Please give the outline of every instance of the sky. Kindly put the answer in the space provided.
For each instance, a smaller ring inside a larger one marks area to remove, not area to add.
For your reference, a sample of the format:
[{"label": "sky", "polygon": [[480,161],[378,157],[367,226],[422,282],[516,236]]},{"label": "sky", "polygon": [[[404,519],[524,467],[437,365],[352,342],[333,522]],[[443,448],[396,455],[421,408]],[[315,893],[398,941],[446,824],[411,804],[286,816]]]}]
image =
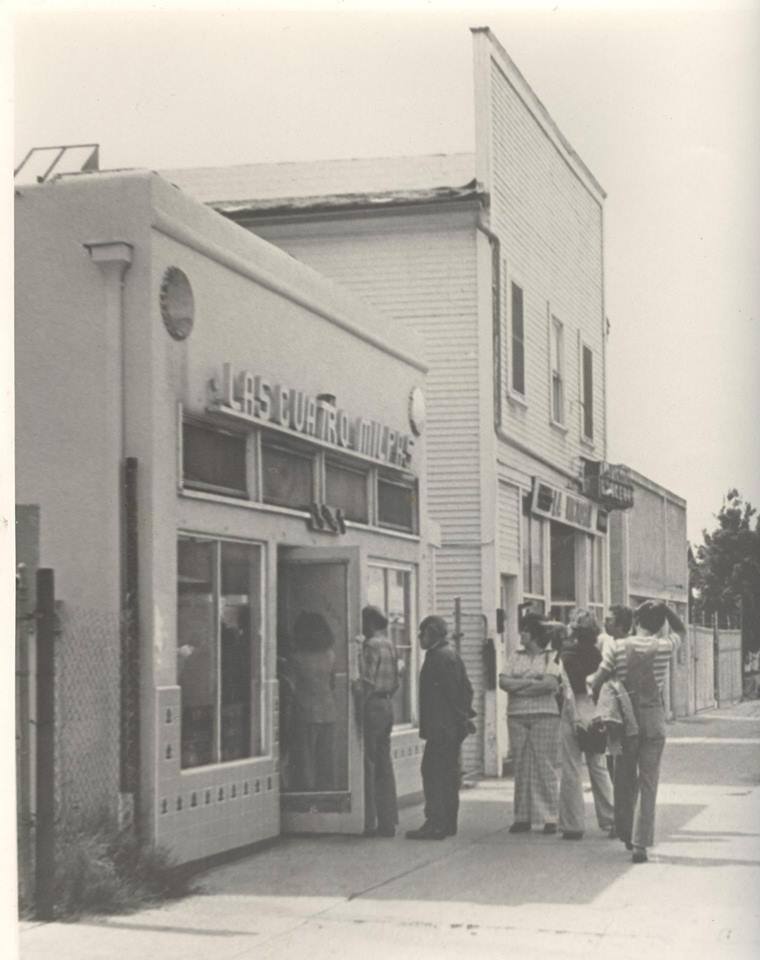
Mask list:
[{"label": "sky", "polygon": [[760,2],[663,0],[658,3],[492,3],[488,9],[443,3],[341,3],[226,6],[201,11],[188,2],[149,5],[89,2],[76,12],[51,2],[16,4],[11,26],[15,58],[15,87],[11,113],[15,162],[33,145],[99,142],[102,168],[133,167],[165,168],[290,160],[460,152],[474,149],[471,26],[490,26],[573,146],[605,189],[605,307],[611,323],[608,356],[609,460],[626,463],[687,499],[690,538],[698,543],[731,486],[760,506],[760,442],[754,421],[760,412],[760,82]]}]

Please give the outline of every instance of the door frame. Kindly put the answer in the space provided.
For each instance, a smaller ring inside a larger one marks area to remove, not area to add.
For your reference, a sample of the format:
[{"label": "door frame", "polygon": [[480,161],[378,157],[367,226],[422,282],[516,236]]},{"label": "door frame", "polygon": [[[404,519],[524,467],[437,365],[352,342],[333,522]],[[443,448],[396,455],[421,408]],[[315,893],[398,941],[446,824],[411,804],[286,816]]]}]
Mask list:
[{"label": "door frame", "polygon": [[[281,567],[340,563],[346,566],[346,633],[347,739],[348,791],[334,791],[347,797],[345,809],[338,811],[320,811],[309,806],[309,793],[287,791],[280,787],[281,827],[283,833],[362,833],[364,825],[364,781],[362,732],[355,708],[353,686],[359,675],[360,644],[356,641],[361,632],[361,611],[366,603],[366,557],[361,546],[305,547],[282,545],[278,548],[277,563],[277,615],[279,624],[279,582]],[[326,791],[320,791],[318,796],[324,796]]]}]

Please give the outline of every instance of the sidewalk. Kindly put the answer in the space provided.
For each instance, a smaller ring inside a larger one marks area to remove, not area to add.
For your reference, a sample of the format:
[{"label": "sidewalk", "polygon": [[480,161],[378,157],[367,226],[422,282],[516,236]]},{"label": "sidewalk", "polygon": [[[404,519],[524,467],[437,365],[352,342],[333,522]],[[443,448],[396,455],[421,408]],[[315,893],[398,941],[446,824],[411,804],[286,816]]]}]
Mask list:
[{"label": "sidewalk", "polygon": [[[489,780],[463,791],[460,835],[442,842],[416,843],[398,837],[392,840],[334,837],[286,839],[261,853],[211,871],[201,879],[202,892],[181,902],[129,916],[95,919],[73,924],[24,925],[20,937],[22,960],[145,960],[194,960],[372,958],[521,958],[688,958],[748,958],[760,955],[760,715],[742,705],[672,724],[664,764],[658,811],[658,843],[648,864],[633,866],[621,843],[607,839],[592,823],[593,812],[589,796],[586,840],[573,844],[539,834],[510,836],[512,782]],[[401,831],[421,821],[420,807],[402,811]]]}]

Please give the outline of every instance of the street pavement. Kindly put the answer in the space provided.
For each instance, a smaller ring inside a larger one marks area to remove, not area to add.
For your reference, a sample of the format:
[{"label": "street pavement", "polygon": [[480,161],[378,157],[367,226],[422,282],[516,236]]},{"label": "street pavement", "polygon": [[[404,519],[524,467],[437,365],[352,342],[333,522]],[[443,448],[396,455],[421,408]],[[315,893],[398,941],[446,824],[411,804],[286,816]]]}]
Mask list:
[{"label": "street pavement", "polygon": [[413,960],[603,957],[607,960],[705,958],[716,960],[760,957],[760,702],[755,701],[670,724],[658,802],[657,842],[646,865],[633,865],[622,844],[605,836],[594,824],[591,797],[587,791],[587,836],[579,843],[540,834],[510,835],[512,780],[485,780],[463,791],[459,835],[440,842],[414,842],[403,839],[403,830],[421,823],[421,807],[402,809],[400,834],[393,840],[352,837],[286,838],[259,852],[213,870],[199,878],[199,893],[183,900],[127,916],[92,918],[75,923],[22,924],[19,938],[21,960],[295,960]]}]

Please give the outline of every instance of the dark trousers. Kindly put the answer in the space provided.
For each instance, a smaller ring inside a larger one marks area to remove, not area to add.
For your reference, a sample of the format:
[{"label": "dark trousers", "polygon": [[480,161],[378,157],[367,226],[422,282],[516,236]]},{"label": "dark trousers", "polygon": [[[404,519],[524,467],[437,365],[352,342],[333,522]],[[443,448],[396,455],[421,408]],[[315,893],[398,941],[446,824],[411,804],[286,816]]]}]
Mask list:
[{"label": "dark trousers", "polygon": [[365,828],[369,830],[377,829],[382,832],[389,832],[393,830],[398,821],[395,779],[391,755],[391,735],[393,723],[393,709],[391,700],[387,698],[370,696],[365,705],[364,716],[364,763],[365,785]]},{"label": "dark trousers", "polygon": [[459,803],[459,786],[460,780],[459,759],[460,741],[441,738],[432,738],[426,740],[421,767],[425,804],[425,820],[435,829],[452,834],[456,832]]},{"label": "dark trousers", "polygon": [[620,838],[638,847],[648,847],[654,844],[655,813],[660,765],[665,743],[665,722],[664,709],[659,705],[652,707],[640,707],[637,712],[640,731],[638,736],[624,738],[622,754],[615,759],[614,797],[616,830]]}]

